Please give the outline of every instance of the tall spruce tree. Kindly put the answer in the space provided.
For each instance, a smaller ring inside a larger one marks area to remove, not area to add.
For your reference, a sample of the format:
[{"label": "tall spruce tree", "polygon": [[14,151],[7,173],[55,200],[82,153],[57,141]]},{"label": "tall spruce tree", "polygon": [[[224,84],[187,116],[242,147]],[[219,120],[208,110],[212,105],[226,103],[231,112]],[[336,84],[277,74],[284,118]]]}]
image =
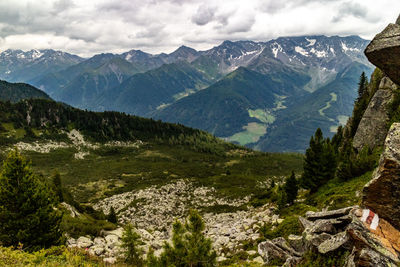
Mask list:
[{"label": "tall spruce tree", "polygon": [[16,247],[21,243],[26,250],[33,251],[61,243],[62,233],[60,229],[61,213],[53,208],[56,203],[49,187],[38,176],[34,174],[29,163],[17,150],[13,150],[8,155],[3,164],[3,168],[0,177],[0,243],[4,246],[12,246]]},{"label": "tall spruce tree", "polygon": [[293,204],[295,199],[296,199],[298,192],[298,184],[295,175],[294,171],[292,171],[291,175],[286,181],[284,188],[286,195],[286,200],[288,204]]},{"label": "tall spruce tree", "polygon": [[111,206],[109,214],[107,216],[107,220],[112,223],[117,223],[118,221],[116,213],[114,207]]},{"label": "tall spruce tree", "polygon": [[368,83],[368,79],[365,73],[366,72],[362,72],[358,85],[358,96],[357,101],[359,102],[363,97],[366,93],[368,93],[367,89]]},{"label": "tall spruce tree", "polygon": [[52,178],[53,184],[55,188],[54,187],[55,195],[57,196],[59,201],[62,202],[64,201],[62,186],[61,177],[59,172],[55,172]]},{"label": "tall spruce tree", "polygon": [[335,150],[329,139],[323,139],[322,129],[318,128],[315,133],[315,135],[311,137],[309,147],[306,151],[305,157],[303,165],[304,171],[302,177],[302,186],[307,189],[310,189],[310,192],[313,193],[317,191],[319,187],[334,177],[336,165],[336,161]]}]

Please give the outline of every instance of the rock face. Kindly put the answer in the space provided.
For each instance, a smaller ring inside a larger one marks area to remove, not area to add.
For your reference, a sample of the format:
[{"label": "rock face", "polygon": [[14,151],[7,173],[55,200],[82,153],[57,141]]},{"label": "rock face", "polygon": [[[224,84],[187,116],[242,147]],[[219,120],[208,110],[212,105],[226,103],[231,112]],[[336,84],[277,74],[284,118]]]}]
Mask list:
[{"label": "rock face", "polygon": [[282,237],[260,243],[258,247],[258,252],[263,258],[266,264],[280,262],[285,264],[282,266],[294,266],[300,261],[305,251],[310,250],[317,251],[322,254],[334,252],[339,249],[345,249],[352,252],[347,259],[346,266],[396,266],[400,261],[399,257],[400,253],[400,232],[394,229],[389,223],[382,219],[379,228],[375,230],[370,229],[367,223],[363,223],[359,218],[363,211],[357,207],[349,207],[340,210],[321,212],[308,212],[305,218],[299,217],[300,221],[304,228],[305,228],[301,236],[289,236],[287,241]]},{"label": "rock face", "polygon": [[391,127],[386,138],[385,143],[384,150],[381,156],[379,166],[375,173],[372,180],[368,183],[364,189],[363,204],[375,212],[379,214],[379,216],[385,219],[398,229],[400,229],[400,151],[400,123],[394,123]]},{"label": "rock face", "polygon": [[[400,25],[398,24],[389,24],[381,33],[377,34],[371,42],[366,48],[365,53],[369,61],[378,67],[386,73],[395,83],[400,84],[400,57],[394,55],[400,55]],[[399,18],[397,22],[399,23]]]},{"label": "rock face", "polygon": [[361,150],[363,147],[367,146],[372,149],[378,146],[383,145],[385,138],[387,129],[388,113],[388,107],[393,98],[393,91],[397,89],[397,85],[392,82],[388,77],[385,77],[381,80],[378,91],[374,95],[369,104],[360,122],[353,140],[353,145],[357,150]]}]

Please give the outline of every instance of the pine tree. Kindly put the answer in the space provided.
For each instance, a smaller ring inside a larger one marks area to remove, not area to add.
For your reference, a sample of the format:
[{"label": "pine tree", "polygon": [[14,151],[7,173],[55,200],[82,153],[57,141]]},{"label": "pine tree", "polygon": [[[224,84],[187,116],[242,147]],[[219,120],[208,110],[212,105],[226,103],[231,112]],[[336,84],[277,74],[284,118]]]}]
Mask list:
[{"label": "pine tree", "polygon": [[326,182],[334,177],[336,165],[336,157],[334,148],[328,139],[323,138],[322,130],[319,128],[315,131],[315,135],[311,137],[309,147],[306,151],[306,153],[303,165],[304,170],[301,181],[304,188],[309,189],[311,193],[316,192],[320,186],[326,183]]},{"label": "pine tree", "polygon": [[53,184],[55,188],[54,187],[55,194],[58,198],[59,202],[63,202],[64,200],[62,186],[61,177],[59,172],[56,172],[53,176],[52,178]]},{"label": "pine tree", "polygon": [[58,244],[62,241],[62,232],[60,231],[61,213],[53,208],[56,203],[49,187],[33,173],[30,164],[17,150],[13,150],[8,155],[3,165],[2,171],[0,175],[0,243],[4,246],[17,246],[21,243],[27,250],[32,251]]},{"label": "pine tree", "polygon": [[292,204],[293,204],[295,199],[296,199],[298,192],[298,184],[295,175],[294,171],[292,171],[291,175],[286,181],[284,188],[284,190],[286,194],[286,199],[287,203]]},{"label": "pine tree", "polygon": [[368,79],[365,73],[366,72],[362,72],[358,85],[358,96],[357,101],[359,102],[368,91],[367,90],[368,83]]},{"label": "pine tree", "polygon": [[115,210],[113,206],[111,206],[110,211],[107,217],[107,220],[112,223],[116,223],[118,222],[117,217]]},{"label": "pine tree", "polygon": [[136,232],[131,224],[127,224],[124,228],[124,230],[121,241],[122,242],[121,247],[126,250],[125,251],[125,261],[128,263],[138,267],[142,266],[144,262],[143,261],[142,254],[143,256],[143,250],[138,247],[142,244],[140,237],[140,235]]},{"label": "pine tree", "polygon": [[204,222],[198,212],[191,210],[189,216],[184,226],[178,219],[174,224],[173,228],[172,245],[166,242],[164,245],[164,250],[160,257],[159,262],[160,260],[162,266],[191,267],[203,267],[216,266],[216,253],[212,248],[212,243],[210,239],[205,237],[203,232],[205,228]]}]

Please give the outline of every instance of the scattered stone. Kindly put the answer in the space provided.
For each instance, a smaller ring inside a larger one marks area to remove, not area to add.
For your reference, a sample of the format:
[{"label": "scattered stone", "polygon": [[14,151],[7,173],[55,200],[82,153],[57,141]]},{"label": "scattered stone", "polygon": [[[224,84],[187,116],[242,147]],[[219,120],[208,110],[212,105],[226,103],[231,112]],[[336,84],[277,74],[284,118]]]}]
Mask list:
[{"label": "scattered stone", "polygon": [[288,241],[291,247],[298,252],[303,253],[305,249],[304,245],[303,238],[302,236],[292,235],[292,234],[288,236]]},{"label": "scattered stone", "polygon": [[109,258],[105,258],[103,259],[104,263],[111,264],[115,264],[117,260],[115,257],[107,257]]},{"label": "scattered stone", "polygon": [[308,211],[306,214],[307,219],[313,221],[317,220],[318,219],[328,219],[340,217],[350,214],[348,213],[355,207],[347,207],[345,208],[336,210],[328,211],[324,211],[318,212]]},{"label": "scattered stone", "polygon": [[327,240],[321,243],[318,247],[318,252],[324,254],[333,251],[344,245],[349,239],[346,232],[341,232],[333,236]]},{"label": "scattered stone", "polygon": [[258,263],[262,265],[264,264],[264,261],[262,257],[260,256],[257,257],[252,260],[252,261],[256,263]]},{"label": "scattered stone", "polygon": [[87,248],[93,245],[93,241],[90,238],[82,236],[83,237],[79,237],[76,241],[76,244],[78,248]]}]

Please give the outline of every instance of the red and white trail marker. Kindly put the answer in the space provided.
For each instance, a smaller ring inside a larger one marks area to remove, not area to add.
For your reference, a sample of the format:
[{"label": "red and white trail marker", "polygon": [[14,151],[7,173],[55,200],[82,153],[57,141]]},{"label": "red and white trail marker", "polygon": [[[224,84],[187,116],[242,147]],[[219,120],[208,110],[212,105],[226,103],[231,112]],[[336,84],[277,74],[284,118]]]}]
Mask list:
[{"label": "red and white trail marker", "polygon": [[368,209],[364,209],[363,212],[361,219],[362,222],[366,222],[372,230],[376,230],[378,226],[379,222],[379,218],[378,214],[375,213]]}]

